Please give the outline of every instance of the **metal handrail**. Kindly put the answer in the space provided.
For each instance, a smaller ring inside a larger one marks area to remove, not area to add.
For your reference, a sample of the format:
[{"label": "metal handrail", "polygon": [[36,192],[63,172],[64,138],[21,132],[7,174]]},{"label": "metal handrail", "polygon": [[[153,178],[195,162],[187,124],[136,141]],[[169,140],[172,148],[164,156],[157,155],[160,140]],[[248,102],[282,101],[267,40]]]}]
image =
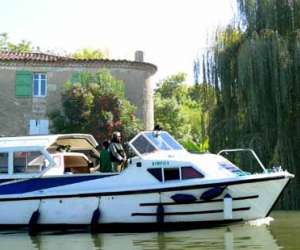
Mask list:
[{"label": "metal handrail", "polygon": [[225,149],[218,152],[217,155],[221,155],[222,153],[231,152],[239,152],[246,151],[251,152],[254,157],[257,161],[262,169],[263,169],[264,173],[267,173],[267,171],[265,167],[256,154],[254,150],[248,148],[244,149],[242,148],[238,148],[236,149]]}]

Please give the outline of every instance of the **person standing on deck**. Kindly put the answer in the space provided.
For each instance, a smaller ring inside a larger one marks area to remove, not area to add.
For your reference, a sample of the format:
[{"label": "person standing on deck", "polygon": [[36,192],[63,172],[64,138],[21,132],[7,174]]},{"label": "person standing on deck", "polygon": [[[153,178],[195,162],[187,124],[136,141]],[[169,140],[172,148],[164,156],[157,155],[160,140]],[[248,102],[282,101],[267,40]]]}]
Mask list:
[{"label": "person standing on deck", "polygon": [[100,171],[103,172],[112,172],[112,163],[110,158],[109,145],[110,145],[109,141],[105,140],[102,144],[102,150],[100,152],[100,160],[99,158],[100,166]]},{"label": "person standing on deck", "polygon": [[113,171],[117,172],[121,172],[123,169],[126,163],[127,159],[125,151],[121,143],[121,133],[116,131],[113,133],[111,142],[109,146],[110,156],[114,167]]}]

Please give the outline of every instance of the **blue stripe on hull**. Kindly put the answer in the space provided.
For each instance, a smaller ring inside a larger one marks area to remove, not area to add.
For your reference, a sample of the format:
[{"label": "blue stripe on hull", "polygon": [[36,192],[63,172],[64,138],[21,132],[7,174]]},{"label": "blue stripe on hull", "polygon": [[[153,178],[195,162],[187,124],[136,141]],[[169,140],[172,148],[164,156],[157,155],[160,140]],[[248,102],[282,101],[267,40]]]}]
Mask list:
[{"label": "blue stripe on hull", "polygon": [[19,194],[41,190],[55,187],[73,184],[88,181],[102,178],[112,176],[110,175],[91,175],[87,176],[70,176],[52,177],[36,178],[23,180],[16,182],[12,183],[4,184],[0,186],[0,195]]}]

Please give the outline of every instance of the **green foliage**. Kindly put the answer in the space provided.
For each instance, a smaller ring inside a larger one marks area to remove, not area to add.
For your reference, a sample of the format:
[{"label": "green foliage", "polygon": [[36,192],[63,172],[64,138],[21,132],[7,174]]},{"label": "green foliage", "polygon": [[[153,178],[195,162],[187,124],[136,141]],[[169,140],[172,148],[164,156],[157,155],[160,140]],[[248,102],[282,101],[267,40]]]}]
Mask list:
[{"label": "green foliage", "polygon": [[181,72],[167,78],[160,82],[159,82],[157,87],[156,92],[160,94],[162,98],[172,98],[176,89],[181,88],[183,83],[186,79],[186,74]]},{"label": "green foliage", "polygon": [[58,133],[92,133],[99,142],[109,138],[114,130],[121,131],[125,139],[128,139],[134,135],[139,130],[140,125],[134,114],[136,108],[126,100],[124,96],[124,86],[120,87],[119,85],[123,85],[123,82],[118,80],[111,76],[107,70],[101,70],[94,74],[88,72],[84,72],[79,75],[79,82],[75,83],[67,82],[62,93],[62,97],[63,109],[55,111],[49,115],[53,123],[53,132]]},{"label": "green foliage", "polygon": [[300,4],[299,0],[241,0],[237,0],[240,12],[240,18],[243,24],[247,26],[246,32],[250,35],[254,31],[259,33],[263,30],[267,29],[271,29],[278,32],[281,35],[287,35],[291,33],[300,28]]},{"label": "green foliage", "polygon": [[191,126],[188,122],[184,113],[182,112],[181,107],[178,103],[175,98],[162,98],[159,93],[155,97],[155,123],[162,125],[163,129],[169,132],[176,138],[180,140],[186,139],[189,135],[191,130]]},{"label": "green foliage", "polygon": [[108,94],[112,92],[116,95],[121,98],[124,98],[125,88],[123,82],[113,77],[107,69],[101,69],[101,70],[95,73],[87,72],[77,72],[76,74],[76,78],[65,83],[65,89],[72,88],[74,84],[79,84],[85,87],[86,87],[93,84],[93,83],[97,83],[100,87],[103,94]]},{"label": "green foliage", "polygon": [[0,49],[2,50],[6,48],[7,47],[8,35],[7,33],[1,33],[0,36]]},{"label": "green foliage", "polygon": [[9,38],[7,33],[3,33],[1,34],[0,35],[0,50],[3,50],[13,52],[31,52],[33,49],[31,42],[24,40],[16,44],[9,41]]},{"label": "green foliage", "polygon": [[[254,149],[261,157],[264,163],[270,167],[274,164],[280,165],[299,176],[300,170],[295,164],[300,161],[299,149],[300,145],[300,37],[299,30],[300,0],[238,0],[241,13],[240,19],[243,23],[244,32],[237,28],[229,27],[225,30],[217,32],[215,45],[211,51],[211,56],[206,58],[208,67],[205,73],[209,82],[215,89],[217,104],[214,108],[210,117],[209,134],[209,148],[214,152],[223,148],[242,147],[249,147]],[[296,198],[299,187],[299,177],[288,188],[280,204],[280,208],[300,208],[300,201]],[[247,158],[235,157],[241,163],[247,162]]]},{"label": "green foliage", "polygon": [[78,50],[71,55],[73,57],[76,59],[105,59],[103,58],[107,57],[103,51],[99,50],[96,49],[96,50],[89,48],[83,48],[85,49]]},{"label": "green foliage", "polygon": [[185,146],[189,150],[195,152],[202,152],[208,150],[208,132],[209,114],[215,104],[214,89],[206,84],[202,84],[191,86],[185,84],[186,75],[182,73],[178,73],[167,78],[159,83],[157,88],[155,91],[155,123],[161,125],[163,129],[169,132]]}]

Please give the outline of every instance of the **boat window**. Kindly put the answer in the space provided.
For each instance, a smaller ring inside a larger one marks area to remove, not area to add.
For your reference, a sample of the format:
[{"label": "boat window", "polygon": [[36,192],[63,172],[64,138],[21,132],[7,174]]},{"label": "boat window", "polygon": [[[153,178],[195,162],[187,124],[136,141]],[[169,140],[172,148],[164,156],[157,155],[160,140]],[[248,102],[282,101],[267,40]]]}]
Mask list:
[{"label": "boat window", "polygon": [[161,133],[160,135],[165,142],[174,150],[182,150],[183,148],[174,138],[167,133],[165,132]]},{"label": "boat window", "polygon": [[14,152],[14,160],[13,158],[14,166],[14,173],[37,173],[41,171],[43,166],[45,166],[45,157],[38,151],[35,151],[31,152]]},{"label": "boat window", "polygon": [[146,133],[147,138],[156,146],[159,148],[157,149],[164,150],[171,150],[171,147],[165,142],[164,141],[162,137],[161,137],[159,133],[153,132],[149,132],[151,133]]},{"label": "boat window", "polygon": [[182,167],[181,169],[182,179],[188,179],[199,178],[203,178],[204,176],[204,175],[197,171],[197,170],[190,166],[185,166],[187,167]]},{"label": "boat window", "polygon": [[229,171],[235,174],[239,175],[243,175],[244,172],[236,166],[230,162],[228,161],[224,162],[218,162],[219,165],[223,168],[224,168]]},{"label": "boat window", "polygon": [[179,168],[165,168],[164,171],[164,179],[165,181],[178,180],[180,179]]},{"label": "boat window", "polygon": [[130,145],[134,150],[136,152],[139,154],[143,154],[152,153],[156,151],[178,150],[184,150],[184,148],[173,138],[166,132],[162,131],[150,131],[146,132],[141,133],[131,141],[130,140]]},{"label": "boat window", "polygon": [[139,135],[132,143],[132,144],[140,154],[151,153],[157,150],[143,135]]},{"label": "boat window", "polygon": [[156,131],[152,131],[154,132],[146,132],[145,134],[147,137],[158,149],[163,150],[182,150],[183,148],[180,144],[176,142],[174,138],[173,138],[166,132]]},{"label": "boat window", "polygon": [[0,173],[8,173],[8,153],[0,153]]},{"label": "boat window", "polygon": [[150,168],[148,169],[147,169],[149,173],[153,176],[158,180],[161,182],[162,182],[162,169],[160,168]]}]

